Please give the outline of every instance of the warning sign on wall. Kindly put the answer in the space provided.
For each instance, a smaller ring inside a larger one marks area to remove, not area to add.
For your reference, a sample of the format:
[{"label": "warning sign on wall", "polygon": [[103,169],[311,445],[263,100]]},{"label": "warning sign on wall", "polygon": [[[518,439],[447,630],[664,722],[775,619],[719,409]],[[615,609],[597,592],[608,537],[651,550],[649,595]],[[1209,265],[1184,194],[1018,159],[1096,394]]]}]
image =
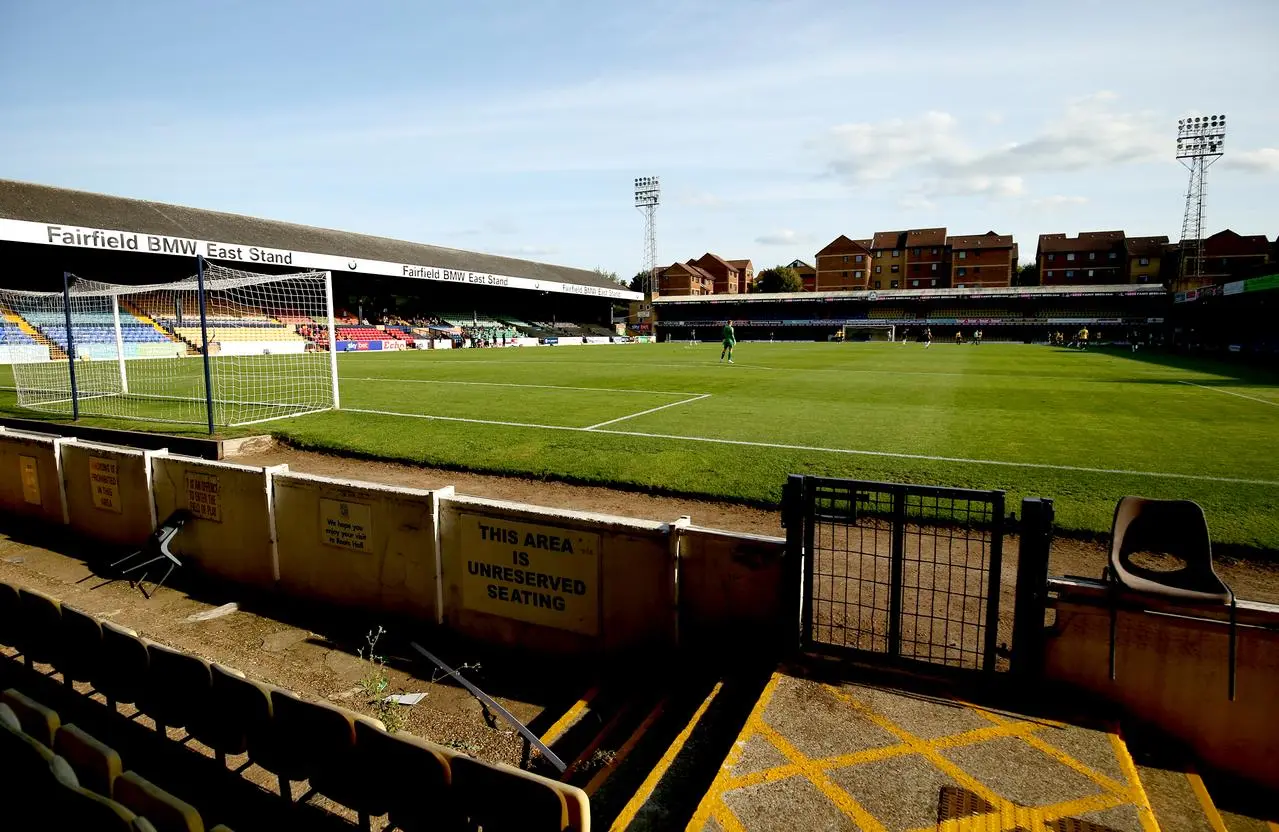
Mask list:
[{"label": "warning sign on wall", "polygon": [[219,482],[217,474],[187,471],[185,477],[188,507],[193,517],[220,523],[222,519],[220,508]]},{"label": "warning sign on wall", "polygon": [[599,633],[599,558],[601,539],[599,534],[462,513],[459,518],[461,534],[461,550],[465,559],[465,571],[462,576],[463,604],[466,608],[593,636]]},{"label": "warning sign on wall", "polygon": [[93,504],[96,508],[122,514],[122,508],[117,460],[104,458],[89,457],[89,471]]},{"label": "warning sign on wall", "polygon": [[368,504],[323,498],[319,500],[321,541],[328,545],[358,551],[367,551],[371,534],[371,508]]},{"label": "warning sign on wall", "polygon": [[37,461],[33,456],[19,455],[20,476],[24,501],[29,504],[40,505],[41,499]]}]

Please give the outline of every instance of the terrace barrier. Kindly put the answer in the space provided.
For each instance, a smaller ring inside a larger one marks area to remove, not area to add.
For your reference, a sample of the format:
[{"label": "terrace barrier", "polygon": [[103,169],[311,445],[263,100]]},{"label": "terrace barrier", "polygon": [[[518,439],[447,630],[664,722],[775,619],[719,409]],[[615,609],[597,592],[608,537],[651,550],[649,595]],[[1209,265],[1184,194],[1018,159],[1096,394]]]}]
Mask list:
[{"label": "terrace barrier", "polygon": [[60,443],[75,441],[51,435],[22,432],[0,427],[0,470],[5,473],[0,479],[0,507],[4,512],[56,523],[66,522],[62,483]]}]

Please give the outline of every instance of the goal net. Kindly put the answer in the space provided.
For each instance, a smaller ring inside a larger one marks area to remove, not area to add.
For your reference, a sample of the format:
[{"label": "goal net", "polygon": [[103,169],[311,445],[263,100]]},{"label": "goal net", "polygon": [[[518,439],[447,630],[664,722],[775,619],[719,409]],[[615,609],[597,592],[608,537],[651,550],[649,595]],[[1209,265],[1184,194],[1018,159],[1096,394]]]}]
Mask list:
[{"label": "goal net", "polygon": [[203,424],[212,423],[226,427],[251,424],[338,407],[335,355],[328,349],[333,340],[331,283],[328,272],[264,275],[205,264],[202,298],[198,276],[167,284],[125,286],[73,278],[66,293],[0,290],[0,306],[8,342],[21,341],[21,350],[10,349],[19,406],[50,414],[112,417],[148,421]]}]

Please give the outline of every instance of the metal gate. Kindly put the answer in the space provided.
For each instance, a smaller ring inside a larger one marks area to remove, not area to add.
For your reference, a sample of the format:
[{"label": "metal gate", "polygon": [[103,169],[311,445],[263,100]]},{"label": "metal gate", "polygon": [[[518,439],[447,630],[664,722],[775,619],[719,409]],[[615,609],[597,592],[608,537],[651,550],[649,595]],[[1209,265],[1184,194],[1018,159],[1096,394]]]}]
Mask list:
[{"label": "metal gate", "polygon": [[869,482],[795,476],[788,482],[785,509],[791,547],[802,546],[801,644],[804,649],[845,653],[989,672],[996,670],[1000,621],[999,606],[1004,530],[1004,492]]}]

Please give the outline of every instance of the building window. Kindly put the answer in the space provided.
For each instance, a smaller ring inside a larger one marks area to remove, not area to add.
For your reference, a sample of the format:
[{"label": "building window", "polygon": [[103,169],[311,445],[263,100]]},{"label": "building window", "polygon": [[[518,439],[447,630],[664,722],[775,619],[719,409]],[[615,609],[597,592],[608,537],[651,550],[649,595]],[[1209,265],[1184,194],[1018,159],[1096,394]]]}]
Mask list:
[{"label": "building window", "polygon": [[882,250],[878,250],[874,252],[874,255],[877,260],[878,259],[882,258]]},{"label": "building window", "polygon": [[1048,261],[1053,261],[1055,258],[1055,254],[1050,252],[1047,256]]},{"label": "building window", "polygon": [[1075,257],[1075,253],[1071,252],[1066,254],[1066,260],[1069,261],[1074,261]]},{"label": "building window", "polygon": [[1095,252],[1089,252],[1088,255],[1088,259],[1091,260],[1095,260],[1096,254]]},{"label": "building window", "polygon": [[891,272],[894,273],[898,273],[900,269],[900,266],[894,263],[891,267]]},{"label": "building window", "polygon": [[898,288],[900,282],[896,280],[892,280],[894,281],[891,281],[890,288],[894,289]]},{"label": "building window", "polygon": [[1073,278],[1074,276],[1074,271],[1072,270],[1067,270],[1065,274],[1066,278]]},{"label": "building window", "polygon": [[842,258],[842,263],[846,264],[847,262],[848,264],[848,257],[849,256],[845,255]]},{"label": "building window", "polygon": [[1107,258],[1113,260],[1117,258],[1117,253],[1113,251],[1110,251]]},{"label": "building window", "polygon": [[931,254],[935,256],[936,255],[938,255],[939,251],[936,247],[931,249]]},{"label": "building window", "polygon": [[959,277],[965,277],[967,273],[967,269],[963,267],[959,267],[957,273]]},{"label": "building window", "polygon": [[935,279],[931,279],[930,282],[930,286],[934,288],[937,284],[937,280]]},{"label": "building window", "polygon": [[891,251],[891,257],[895,258],[899,257],[900,253],[900,251],[895,249]]},{"label": "building window", "polygon": [[914,288],[918,288],[919,284],[919,280],[912,280],[911,283],[911,287]]},{"label": "building window", "polygon": [[854,272],[854,279],[860,280],[864,278],[864,273],[861,269]]},{"label": "building window", "polygon": [[878,289],[882,288],[882,281],[876,280],[874,283],[874,289]]},{"label": "building window", "polygon": [[961,259],[966,259],[967,255],[967,251],[960,251],[958,254],[958,258]]},{"label": "building window", "polygon": [[1150,266],[1150,259],[1144,257],[1139,259],[1139,266]]},{"label": "building window", "polygon": [[938,271],[938,265],[937,263],[933,263],[932,265],[931,263],[931,271],[935,272]]},{"label": "building window", "polygon": [[854,258],[854,262],[857,264],[861,264],[863,260],[863,255],[855,255]]},{"label": "building window", "polygon": [[877,265],[875,268],[875,273],[877,274],[882,273],[882,266]]},{"label": "building window", "polygon": [[1095,273],[1095,271],[1091,269],[1087,270],[1087,276],[1090,278],[1094,277]]},{"label": "building window", "polygon": [[921,256],[921,251],[923,251],[919,248],[915,248],[913,254],[913,256],[917,257]]}]

